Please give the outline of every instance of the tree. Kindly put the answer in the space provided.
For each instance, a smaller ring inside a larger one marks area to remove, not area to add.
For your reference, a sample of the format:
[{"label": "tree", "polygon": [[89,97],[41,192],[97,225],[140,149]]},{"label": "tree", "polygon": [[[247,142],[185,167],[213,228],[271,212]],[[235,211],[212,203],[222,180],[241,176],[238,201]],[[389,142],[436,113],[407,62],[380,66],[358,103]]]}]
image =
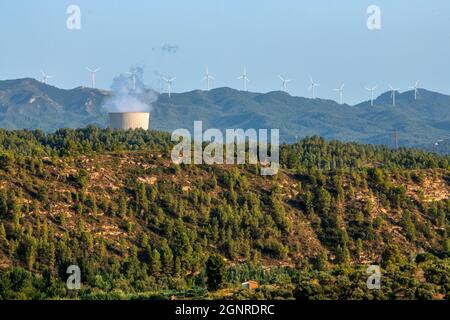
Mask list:
[{"label": "tree", "polygon": [[304,200],[306,208],[306,211],[308,215],[310,215],[314,213],[313,195],[312,195],[311,191],[308,190],[305,194],[304,196]]},{"label": "tree", "polygon": [[341,247],[341,245],[338,245],[336,249],[336,261],[341,264],[348,264],[350,261],[350,254],[346,244]]},{"label": "tree", "polygon": [[363,252],[363,244],[361,238],[358,238],[356,241],[356,254],[358,259],[360,259]]},{"label": "tree", "polygon": [[152,253],[151,260],[151,269],[153,274],[159,274],[161,270],[161,263],[160,254],[156,248],[154,248]]},{"label": "tree", "polygon": [[161,244],[162,258],[162,264],[166,272],[169,273],[172,271],[173,267],[173,254],[171,249],[168,244],[166,239],[163,239],[162,246]]},{"label": "tree", "polygon": [[6,243],[7,240],[6,235],[6,231],[3,223],[1,224],[0,225],[0,240]]},{"label": "tree", "polygon": [[145,214],[148,210],[148,203],[147,192],[145,184],[141,183],[138,186],[136,194],[136,198],[137,206],[136,210],[139,215],[143,213]]},{"label": "tree", "polygon": [[211,255],[208,259],[206,263],[206,267],[207,285],[209,290],[214,291],[218,290],[224,281],[225,277],[225,261],[221,256],[217,255]]},{"label": "tree", "polygon": [[411,219],[411,213],[409,210],[405,210],[403,214],[402,220],[402,224],[407,236],[409,240],[414,241],[416,240],[416,230],[414,225]]},{"label": "tree", "polygon": [[317,260],[317,269],[320,271],[324,271],[328,270],[329,267],[328,256],[325,250],[322,250],[322,251]]},{"label": "tree", "polygon": [[119,217],[124,218],[127,214],[128,213],[127,200],[125,194],[121,194],[119,201]]},{"label": "tree", "polygon": [[393,244],[387,244],[382,254],[381,259],[381,267],[385,269],[402,263],[403,262],[403,258],[400,253],[400,251],[397,245]]},{"label": "tree", "polygon": [[13,166],[15,161],[14,159],[14,155],[10,152],[9,152],[4,151],[0,152],[0,169],[2,169],[6,171],[9,171],[12,167]]},{"label": "tree", "polygon": [[85,189],[88,183],[89,179],[89,174],[87,170],[83,169],[81,169],[78,173],[78,174],[75,178],[75,182],[82,188],[80,189]]}]

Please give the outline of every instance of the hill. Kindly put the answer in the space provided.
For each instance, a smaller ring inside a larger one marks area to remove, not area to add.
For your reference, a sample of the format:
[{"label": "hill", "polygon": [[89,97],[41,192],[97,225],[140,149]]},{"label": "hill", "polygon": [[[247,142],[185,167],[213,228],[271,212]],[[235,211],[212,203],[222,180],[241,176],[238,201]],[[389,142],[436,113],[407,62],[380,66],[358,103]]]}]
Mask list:
[{"label": "hill", "polygon": [[[397,141],[400,146],[413,146],[424,147],[432,145],[439,140],[448,139],[450,127],[450,96],[420,89],[417,100],[414,100],[413,92],[397,93],[397,106],[391,106],[390,93],[384,93],[377,98],[373,107],[367,102],[352,106],[345,104],[341,105],[329,100],[295,97],[280,91],[265,93],[244,92],[228,88],[219,88],[209,91],[197,90],[173,95],[169,99],[166,94],[158,95],[155,103],[153,94],[149,95],[143,94],[144,101],[150,96],[149,104],[153,107],[151,125],[153,129],[169,131],[179,128],[191,128],[194,120],[203,120],[204,127],[217,128],[223,130],[227,128],[279,128],[281,141],[292,142],[305,136],[318,135],[330,139],[394,146],[393,132],[397,131]],[[112,93],[104,91],[82,88],[64,90],[46,85],[31,79],[0,81],[0,126],[7,129],[41,129],[49,133],[59,128],[77,128],[92,124],[102,127],[107,126],[107,112],[103,107],[105,101]],[[440,151],[448,153],[448,149],[443,147]]]},{"label": "hill", "polygon": [[40,129],[50,133],[60,128],[75,128],[84,127],[89,124],[105,126],[105,113],[101,108],[104,98],[110,94],[108,92],[81,87],[70,90],[65,90],[50,86],[33,79],[21,79],[17,80],[0,81],[0,127],[7,129]]},{"label": "hill", "polygon": [[[442,298],[449,295],[448,287],[450,242],[448,238],[450,211],[450,158],[411,149],[390,150],[384,147],[327,141],[317,137],[307,138],[293,145],[282,145],[280,173],[273,177],[261,177],[257,167],[248,165],[236,166],[176,166],[170,160],[171,143],[168,135],[160,132],[103,130],[90,127],[82,130],[62,130],[46,135],[39,131],[0,131],[0,298],[76,297],[86,299],[100,298],[167,297],[172,296],[205,298],[232,297],[321,299],[325,298],[350,299]],[[205,261],[215,253],[226,263],[225,285],[227,292],[206,291]],[[83,288],[79,293],[68,292],[64,286],[67,266],[75,264],[81,267]],[[383,267],[383,290],[371,291],[365,287],[367,265],[376,263]],[[239,290],[239,283],[253,278],[261,284],[261,289],[253,293]]]}]

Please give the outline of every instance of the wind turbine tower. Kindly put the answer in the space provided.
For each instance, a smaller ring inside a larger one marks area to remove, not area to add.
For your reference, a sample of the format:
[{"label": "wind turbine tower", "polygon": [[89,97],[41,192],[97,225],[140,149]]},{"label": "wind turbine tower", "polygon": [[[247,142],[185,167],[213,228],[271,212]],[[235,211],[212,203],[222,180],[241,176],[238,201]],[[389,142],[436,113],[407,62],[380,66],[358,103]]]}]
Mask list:
[{"label": "wind turbine tower", "polygon": [[281,90],[285,92],[287,92],[287,85],[290,81],[291,83],[291,80],[285,79],[280,75],[279,78],[281,80],[282,84],[282,88]]},{"label": "wind turbine tower", "polygon": [[41,70],[42,77],[42,81],[44,84],[48,84],[48,79],[50,79],[54,77],[52,76],[47,74],[43,71]]},{"label": "wind turbine tower", "polygon": [[418,88],[419,84],[419,80],[416,81],[414,86],[410,86],[409,88],[414,90],[414,99],[417,100],[417,96],[419,87]]},{"label": "wind turbine tower", "polygon": [[373,108],[374,104],[374,93],[377,87],[378,86],[375,86],[371,87],[366,87],[365,89],[369,91],[370,93],[370,97],[371,105]]},{"label": "wind turbine tower", "polygon": [[396,106],[396,92],[401,89],[397,88],[395,88],[391,85],[389,85],[390,91],[391,89],[392,105],[395,106]]},{"label": "wind turbine tower", "polygon": [[91,69],[86,67],[86,70],[90,73],[91,77],[91,85],[93,89],[95,89],[96,79],[96,73],[101,69],[99,68],[95,69]]},{"label": "wind turbine tower", "polygon": [[312,95],[311,94],[312,99],[315,99],[315,87],[320,86],[320,84],[319,83],[315,83],[312,77],[310,77],[310,83],[309,90],[311,91]]},{"label": "wind turbine tower", "polygon": [[130,76],[132,79],[133,87],[133,91],[136,91],[136,72],[134,70],[131,72],[126,72],[126,74]]},{"label": "wind turbine tower", "polygon": [[171,90],[173,81],[177,80],[176,79],[175,77],[171,77],[169,76],[168,78],[164,77],[163,80],[166,82],[167,86],[167,90],[168,96],[170,99],[171,95]]},{"label": "wind turbine tower", "polygon": [[339,93],[339,103],[342,104],[343,104],[343,91],[345,84],[343,84],[338,88],[333,90]]},{"label": "wind turbine tower", "polygon": [[214,78],[214,77],[209,74],[209,70],[207,66],[206,71],[206,73],[204,78],[202,78],[202,81],[206,81],[207,87],[207,91],[211,90],[210,89],[210,81],[215,79]]},{"label": "wind turbine tower", "polygon": [[248,77],[246,68],[245,67],[243,73],[239,78],[238,76],[238,80],[242,80],[243,82],[243,90],[246,91],[247,91],[247,82],[249,82],[250,81]]}]

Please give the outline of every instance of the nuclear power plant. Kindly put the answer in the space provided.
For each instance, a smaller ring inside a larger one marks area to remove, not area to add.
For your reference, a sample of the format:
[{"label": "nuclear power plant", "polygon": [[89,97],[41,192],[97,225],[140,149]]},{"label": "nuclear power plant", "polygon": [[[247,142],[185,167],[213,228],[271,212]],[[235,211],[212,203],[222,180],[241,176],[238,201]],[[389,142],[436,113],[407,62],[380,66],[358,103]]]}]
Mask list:
[{"label": "nuclear power plant", "polygon": [[121,113],[109,113],[110,128],[115,129],[120,129],[124,130],[133,129],[138,129],[140,128],[145,130],[149,130],[150,112],[123,112]]}]

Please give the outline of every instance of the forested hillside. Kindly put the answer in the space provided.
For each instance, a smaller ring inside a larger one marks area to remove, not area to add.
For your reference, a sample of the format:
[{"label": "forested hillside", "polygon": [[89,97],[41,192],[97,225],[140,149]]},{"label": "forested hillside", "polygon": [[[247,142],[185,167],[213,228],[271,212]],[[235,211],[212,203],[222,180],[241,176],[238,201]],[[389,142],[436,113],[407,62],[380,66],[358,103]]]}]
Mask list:
[{"label": "forested hillside", "polygon": [[[61,130],[48,135],[40,131],[0,131],[0,299],[42,298],[167,298],[188,297],[213,298],[392,299],[399,298],[441,299],[450,297],[450,242],[448,237],[450,213],[450,158],[412,149],[391,150],[385,147],[326,141],[318,137],[306,138],[293,145],[283,145],[281,152],[281,171],[274,177],[261,177],[256,166],[198,165],[174,165],[170,159],[171,144],[169,134],[153,131],[117,131],[89,127],[85,129]],[[383,271],[382,290],[367,290],[366,285],[366,268],[371,264],[380,264]],[[80,291],[68,291],[65,286],[68,265],[79,265],[82,271],[82,287]],[[257,280],[261,286],[255,291],[240,290],[240,283],[250,279]],[[212,264],[220,269],[217,286],[212,285]]]}]

